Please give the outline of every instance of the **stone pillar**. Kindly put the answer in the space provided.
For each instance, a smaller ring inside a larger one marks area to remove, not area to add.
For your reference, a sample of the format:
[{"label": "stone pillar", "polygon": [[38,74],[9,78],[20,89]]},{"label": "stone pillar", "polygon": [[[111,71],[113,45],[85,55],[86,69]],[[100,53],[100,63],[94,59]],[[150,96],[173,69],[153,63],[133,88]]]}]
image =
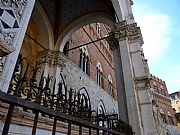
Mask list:
[{"label": "stone pillar", "polygon": [[151,90],[150,85],[149,83],[151,78],[150,77],[149,67],[147,61],[147,59],[145,59],[143,51],[141,47],[143,43],[143,41],[140,29],[140,28],[136,26],[138,25],[135,23],[128,26],[133,30],[130,32],[134,34],[134,37],[132,34],[129,38],[129,43],[131,58],[134,74],[134,78],[136,86],[136,89],[138,96],[139,103],[141,111],[141,115],[144,129],[145,135],[156,135],[157,133],[155,122],[153,115],[153,111],[151,97]]},{"label": "stone pillar", "polygon": [[[51,86],[49,87],[53,87],[53,84],[56,79],[56,84],[57,86],[60,80],[61,80],[60,75],[61,71],[65,66],[65,62],[66,60],[60,55],[62,55],[61,52],[57,51],[47,50],[43,50],[45,51],[39,52],[37,59],[37,66],[38,64],[41,68],[41,72],[45,71],[44,72],[44,76],[47,77],[48,75],[52,76],[52,81],[54,81],[50,83]],[[57,92],[57,89],[55,89],[55,92]]]},{"label": "stone pillar", "polygon": [[[126,21],[119,23],[116,25],[115,36],[118,39],[120,48],[120,52],[122,61],[124,77],[125,86],[128,110],[130,124],[136,126],[136,134],[149,135],[155,135],[157,134],[154,121],[153,115],[152,102],[151,104],[150,93],[151,91],[149,85],[150,78],[149,77],[149,70],[148,66],[147,61],[144,57],[141,46],[143,43],[142,37],[140,29],[137,25],[136,23],[131,24],[127,24]],[[139,125],[140,129],[137,129]]]},{"label": "stone pillar", "polygon": [[114,38],[114,34],[112,33],[111,32],[112,36],[111,34],[110,36],[107,40],[109,44],[112,51],[113,51],[113,55],[115,66],[114,64],[115,68],[116,83],[117,93],[118,107],[119,113],[118,111],[119,115],[119,118],[127,123],[129,123],[128,116],[126,95],[124,83],[124,79],[122,65],[121,57],[120,53],[120,49],[118,41]]},{"label": "stone pillar", "polygon": [[15,0],[17,1],[9,0],[0,0],[0,57],[2,57],[3,61],[3,63],[1,60],[1,65],[0,84],[0,89],[5,92],[7,92],[11,78],[14,68],[24,37],[32,11],[34,6],[35,0]]}]

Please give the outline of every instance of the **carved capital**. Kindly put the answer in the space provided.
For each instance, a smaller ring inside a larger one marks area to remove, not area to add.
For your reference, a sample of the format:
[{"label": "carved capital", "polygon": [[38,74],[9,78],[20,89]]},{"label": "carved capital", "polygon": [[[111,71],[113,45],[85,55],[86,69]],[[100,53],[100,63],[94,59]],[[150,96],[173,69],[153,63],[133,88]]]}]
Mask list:
[{"label": "carved capital", "polygon": [[55,53],[53,63],[54,66],[58,66],[57,65],[61,67],[65,67],[65,61],[66,61],[62,56],[61,52],[57,51],[55,51]]},{"label": "carved capital", "polygon": [[37,63],[38,65],[47,64],[50,66],[57,66],[64,67],[65,65],[65,61],[62,57],[59,51],[43,50],[45,51],[43,51],[39,53],[38,52],[37,59]]},{"label": "carved capital", "polygon": [[110,34],[109,32],[109,37],[106,39],[109,45],[110,45],[110,49],[113,50],[117,48],[118,48],[119,43],[118,42],[116,38],[115,37],[113,32],[111,32]]},{"label": "carved capital", "polygon": [[131,24],[127,24],[127,22],[125,21],[123,21],[115,25],[116,28],[114,34],[115,32],[115,38],[119,40],[120,41],[124,40],[128,40],[129,43],[140,42],[138,43],[143,44],[143,40],[140,28],[139,26],[138,28],[136,23]]}]

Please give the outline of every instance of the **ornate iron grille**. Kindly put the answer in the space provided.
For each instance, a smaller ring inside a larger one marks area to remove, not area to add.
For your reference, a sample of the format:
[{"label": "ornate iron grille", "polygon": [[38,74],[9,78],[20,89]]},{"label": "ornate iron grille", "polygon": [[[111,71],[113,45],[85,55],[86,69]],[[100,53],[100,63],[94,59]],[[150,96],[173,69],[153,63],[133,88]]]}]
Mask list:
[{"label": "ornate iron grille", "polygon": [[[98,113],[98,109],[97,111],[91,109],[91,105],[90,98],[87,91],[85,87],[83,87],[77,91],[72,89],[68,89],[62,74],[60,74],[61,79],[58,83],[49,76],[45,77],[44,72],[40,73],[40,68],[36,65],[32,70],[30,77],[28,78],[27,74],[29,66],[28,64],[25,64],[26,59],[19,55],[14,71],[9,88],[8,93],[3,93],[5,92],[0,91],[0,100],[10,105],[8,111],[2,134],[4,135],[8,135],[9,129],[13,115],[14,110],[16,105],[24,109],[22,110],[31,113],[35,114],[34,120],[33,124],[32,135],[35,135],[37,127],[39,115],[45,116],[53,119],[52,135],[55,135],[56,133],[57,122],[60,121],[67,123],[67,134],[70,135],[72,134],[72,125],[79,126],[79,135],[83,135],[83,127],[87,128],[89,135],[96,133],[97,135],[101,134],[106,135],[106,134],[111,135],[133,135],[132,128],[127,124],[118,118],[118,114],[106,114],[104,107],[101,106],[102,113]],[[52,90],[50,86],[52,82],[53,84]],[[38,76],[39,78],[39,83],[38,80]]]}]

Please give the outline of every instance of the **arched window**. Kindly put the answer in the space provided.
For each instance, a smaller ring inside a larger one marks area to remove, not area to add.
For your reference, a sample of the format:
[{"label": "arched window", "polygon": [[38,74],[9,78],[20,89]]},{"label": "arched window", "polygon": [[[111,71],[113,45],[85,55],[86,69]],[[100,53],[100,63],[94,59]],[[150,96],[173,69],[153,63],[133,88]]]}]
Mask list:
[{"label": "arched window", "polygon": [[166,119],[166,115],[165,115],[163,110],[161,108],[160,111],[161,119],[163,123],[167,123]]},{"label": "arched window", "polygon": [[100,23],[96,23],[96,31],[99,35],[101,31],[100,24]]},{"label": "arched window", "polygon": [[102,87],[103,87],[103,76],[102,67],[100,63],[98,63],[96,67],[97,71],[97,84]]},{"label": "arched window", "polygon": [[69,48],[69,41],[67,41],[63,49],[63,54],[67,56],[68,56],[68,51],[67,51]]},{"label": "arched window", "polygon": [[113,83],[111,75],[109,75],[108,77],[109,89],[108,93],[109,91],[109,95],[113,96]]},{"label": "arched window", "polygon": [[80,63],[79,67],[87,74],[89,73],[88,68],[89,70],[89,57],[88,52],[86,47],[84,46],[85,47],[81,47],[80,50]]}]

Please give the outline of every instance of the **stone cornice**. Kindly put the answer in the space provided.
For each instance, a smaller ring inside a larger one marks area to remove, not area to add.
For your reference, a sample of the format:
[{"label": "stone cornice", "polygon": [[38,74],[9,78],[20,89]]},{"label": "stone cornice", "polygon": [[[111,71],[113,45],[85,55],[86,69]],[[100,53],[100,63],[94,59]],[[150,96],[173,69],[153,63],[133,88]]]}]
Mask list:
[{"label": "stone cornice", "polygon": [[140,42],[138,43],[143,44],[143,40],[140,28],[139,26],[138,28],[136,23],[131,24],[127,24],[127,22],[126,21],[122,21],[122,22],[115,24],[115,28],[116,27],[114,32],[115,34],[115,38],[119,40],[119,41],[128,40],[128,41],[131,45],[131,43]]}]

